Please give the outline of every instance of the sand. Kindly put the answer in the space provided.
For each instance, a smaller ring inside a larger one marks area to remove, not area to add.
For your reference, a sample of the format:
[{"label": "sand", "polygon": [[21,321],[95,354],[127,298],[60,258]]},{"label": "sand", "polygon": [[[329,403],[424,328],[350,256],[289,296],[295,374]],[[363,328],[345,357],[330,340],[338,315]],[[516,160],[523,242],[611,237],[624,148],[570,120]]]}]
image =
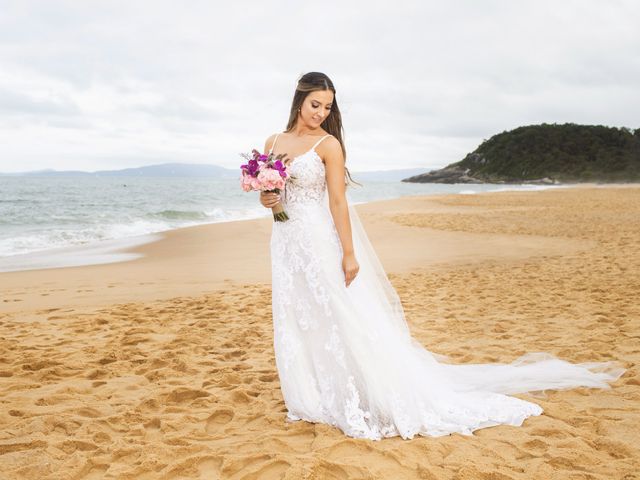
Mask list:
[{"label": "sand", "polygon": [[378,442],[349,438],[332,426],[302,422],[287,423],[274,360],[271,316],[268,218],[186,228],[168,232],[158,241],[130,249],[142,258],[114,264],[2,273],[0,281],[0,479],[416,479],[640,479],[640,372],[640,185],[609,187],[586,186],[545,191],[411,197],[356,206],[387,273],[403,302],[412,333],[428,350],[449,355],[459,363],[508,362],[529,351],[546,351],[573,362],[617,360],[628,370],[611,388],[550,391],[544,399],[525,394],[515,396],[539,403],[546,411],[540,416],[527,419],[521,427],[498,426],[476,431],[474,436],[390,438]]}]

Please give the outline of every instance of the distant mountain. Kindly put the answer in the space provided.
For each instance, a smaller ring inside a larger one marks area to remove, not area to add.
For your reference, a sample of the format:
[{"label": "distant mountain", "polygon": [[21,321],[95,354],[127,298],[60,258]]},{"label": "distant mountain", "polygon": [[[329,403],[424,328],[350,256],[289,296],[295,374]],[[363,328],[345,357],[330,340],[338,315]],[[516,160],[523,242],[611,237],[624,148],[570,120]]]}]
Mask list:
[{"label": "distant mountain", "polygon": [[435,183],[536,183],[550,184],[564,182],[630,182],[640,180],[640,129],[619,128],[568,123],[562,125],[546,124],[524,126],[492,136],[462,160],[440,169],[403,179],[402,182]]},{"label": "distant mountain", "polygon": [[107,177],[113,176],[138,177],[205,177],[228,178],[237,178],[239,175],[239,169],[229,169],[215,165],[201,164],[169,163],[116,170],[104,170],[91,172],[87,172],[74,170],[61,171],[48,169],[35,171],[12,174],[3,174],[14,176],[84,176],[98,177],[102,176]]},{"label": "distant mountain", "polygon": [[201,164],[168,163],[111,171],[101,171],[95,172],[95,175],[108,176],[135,176],[166,177],[180,176],[187,177],[200,177],[237,178],[239,175],[239,169],[229,169],[215,165]]},{"label": "distant mountain", "polygon": [[[174,163],[165,163],[140,167],[115,170],[104,170],[91,172],[72,170],[61,171],[50,169],[8,174],[0,174],[6,176],[51,177],[55,176],[60,177],[111,177],[115,176],[138,177],[214,177],[224,179],[237,179],[240,173],[239,169],[229,169],[215,165]],[[354,181],[399,181],[403,178],[423,172],[425,169],[413,168],[382,171],[373,171],[351,172]]]}]

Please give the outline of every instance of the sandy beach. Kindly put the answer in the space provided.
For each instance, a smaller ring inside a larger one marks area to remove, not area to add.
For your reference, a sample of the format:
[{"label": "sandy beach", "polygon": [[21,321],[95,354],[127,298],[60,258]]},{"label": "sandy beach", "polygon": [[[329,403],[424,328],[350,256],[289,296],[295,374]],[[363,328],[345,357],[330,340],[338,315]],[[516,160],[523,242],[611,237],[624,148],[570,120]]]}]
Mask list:
[{"label": "sandy beach", "polygon": [[197,226],[164,232],[157,241],[127,249],[140,257],[129,261],[98,265],[0,273],[0,479],[289,479],[455,479],[459,480],[564,479],[640,479],[640,245],[640,185],[584,186],[549,190],[407,197],[356,206],[370,239],[401,298],[413,336],[429,350],[451,356],[457,363],[508,362],[527,352],[545,351],[572,362],[617,360],[628,371],[609,389],[577,389],[549,392],[545,399],[527,394],[515,395],[542,405],[543,415],[527,419],[521,427],[500,426],[479,430],[472,436],[389,438],[378,442],[348,438],[332,426],[302,422],[287,423],[275,365],[272,336],[269,240],[272,218]]}]

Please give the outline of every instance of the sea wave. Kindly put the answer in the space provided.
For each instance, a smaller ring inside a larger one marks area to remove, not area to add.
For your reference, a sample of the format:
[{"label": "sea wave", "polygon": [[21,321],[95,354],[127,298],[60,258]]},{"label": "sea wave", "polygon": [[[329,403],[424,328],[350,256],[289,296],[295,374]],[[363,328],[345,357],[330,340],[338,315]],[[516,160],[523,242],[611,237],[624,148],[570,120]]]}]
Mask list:
[{"label": "sea wave", "polygon": [[150,213],[149,216],[154,217],[172,220],[201,220],[208,219],[209,217],[206,212],[198,211],[169,210],[162,210],[162,211]]},{"label": "sea wave", "polygon": [[128,223],[102,224],[82,227],[68,228],[51,228],[30,233],[17,234],[7,238],[0,238],[0,256],[9,256],[37,252],[59,247],[84,244],[98,241],[130,237],[164,231],[172,228],[168,223],[139,220]]},{"label": "sea wave", "polygon": [[516,185],[494,188],[486,190],[487,193],[493,192],[516,191],[539,191],[557,188],[566,188],[570,185],[561,184],[557,185],[548,185],[526,184],[519,184],[521,185]]},{"label": "sea wave", "polygon": [[[0,238],[0,256],[10,256],[38,252],[59,247],[88,244],[96,241],[111,240],[133,237],[166,231],[190,226],[236,220],[258,218],[265,215],[264,206],[259,209],[250,208],[233,212],[216,209],[196,215],[175,215],[171,213],[164,215],[151,214],[149,219],[139,219],[127,222],[109,223],[101,223],[88,226],[75,226],[41,229],[31,232],[25,232],[17,233],[9,237]],[[178,212],[167,210],[166,212]]]}]

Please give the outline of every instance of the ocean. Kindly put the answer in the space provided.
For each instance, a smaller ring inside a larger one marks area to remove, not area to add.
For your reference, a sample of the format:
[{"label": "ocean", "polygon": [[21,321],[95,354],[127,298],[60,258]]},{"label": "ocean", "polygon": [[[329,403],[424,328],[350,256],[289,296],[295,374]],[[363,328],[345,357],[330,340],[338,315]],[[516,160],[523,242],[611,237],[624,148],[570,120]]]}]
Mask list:
[{"label": "ocean", "polygon": [[[43,252],[63,247],[100,245],[107,241],[135,242],[136,237],[144,241],[145,235],[188,226],[271,216],[271,211],[259,204],[258,192],[243,192],[235,179],[175,177],[14,177],[0,177],[0,271],[19,270],[21,266],[20,258],[36,252]],[[468,184],[417,184],[400,182],[362,181],[364,187],[348,188],[348,198],[352,204],[412,195],[424,195],[448,193],[471,194],[488,191],[513,190],[543,190],[555,186]]]}]

